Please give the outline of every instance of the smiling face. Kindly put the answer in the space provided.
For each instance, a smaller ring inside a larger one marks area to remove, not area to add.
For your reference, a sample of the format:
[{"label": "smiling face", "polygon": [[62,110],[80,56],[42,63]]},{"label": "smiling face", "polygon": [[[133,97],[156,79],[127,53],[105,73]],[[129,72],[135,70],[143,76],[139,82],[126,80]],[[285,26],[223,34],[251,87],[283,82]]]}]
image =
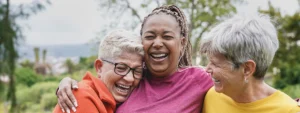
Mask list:
[{"label": "smiling face", "polygon": [[216,92],[223,93],[227,95],[231,95],[231,94],[239,91],[243,89],[245,84],[244,79],[243,71],[243,67],[242,66],[237,69],[235,69],[232,67],[232,63],[231,63],[221,54],[215,54],[207,56],[209,57],[209,63],[207,66],[206,71],[211,74],[212,79],[213,79]]},{"label": "smiling face", "polygon": [[[121,76],[115,73],[114,70],[114,64],[109,64],[111,63],[104,62],[101,60],[96,60],[95,65],[96,69],[98,67],[97,71],[100,78],[104,83],[115,99],[118,103],[124,102],[133,90],[138,84],[140,80],[134,78],[132,71],[130,71],[127,75],[123,76]],[[113,62],[126,64],[127,65],[132,68],[142,67],[142,56],[138,54],[130,53],[123,52],[120,56],[116,58]]]},{"label": "smiling face", "polygon": [[177,71],[178,67],[180,52],[182,49],[182,41],[185,39],[181,36],[180,32],[180,28],[178,23],[173,16],[164,14],[165,13],[161,13],[150,16],[145,23],[142,32],[142,42],[144,46],[145,56],[145,60],[147,67],[151,73],[153,77],[164,77],[169,75]]}]

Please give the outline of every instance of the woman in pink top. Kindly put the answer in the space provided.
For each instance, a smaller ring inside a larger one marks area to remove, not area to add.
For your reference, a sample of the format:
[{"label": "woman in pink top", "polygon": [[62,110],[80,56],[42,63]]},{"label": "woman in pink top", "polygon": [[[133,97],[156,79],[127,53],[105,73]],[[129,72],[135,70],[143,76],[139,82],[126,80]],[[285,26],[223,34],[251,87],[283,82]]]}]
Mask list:
[{"label": "woman in pink top", "polygon": [[[191,67],[191,46],[188,35],[188,27],[186,19],[182,11],[177,6],[172,5],[170,6],[163,6],[155,9],[147,16],[145,18],[142,24],[141,32],[140,32],[145,53],[145,58],[146,70],[144,78],[140,82],[139,86],[133,91],[126,101],[117,108],[117,113],[136,113],[145,112],[154,113],[158,112],[163,113],[199,113],[201,110],[204,97],[209,88],[213,85],[213,83],[209,75],[201,68],[195,67]],[[71,87],[77,86],[76,82],[68,78],[62,80],[58,92],[59,103],[65,110],[76,106],[76,101],[71,92]]]}]

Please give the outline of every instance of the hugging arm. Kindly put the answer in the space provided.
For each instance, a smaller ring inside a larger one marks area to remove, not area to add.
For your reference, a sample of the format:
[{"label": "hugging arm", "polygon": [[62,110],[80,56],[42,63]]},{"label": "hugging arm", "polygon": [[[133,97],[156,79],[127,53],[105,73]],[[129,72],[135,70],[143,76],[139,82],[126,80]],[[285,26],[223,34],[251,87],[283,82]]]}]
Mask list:
[{"label": "hugging arm", "polygon": [[73,89],[77,89],[78,87],[77,81],[72,79],[69,77],[67,77],[63,78],[60,82],[60,83],[56,93],[58,100],[58,104],[64,113],[65,111],[67,112],[71,110],[75,111],[77,106],[78,106],[77,101],[73,93],[72,92]]}]

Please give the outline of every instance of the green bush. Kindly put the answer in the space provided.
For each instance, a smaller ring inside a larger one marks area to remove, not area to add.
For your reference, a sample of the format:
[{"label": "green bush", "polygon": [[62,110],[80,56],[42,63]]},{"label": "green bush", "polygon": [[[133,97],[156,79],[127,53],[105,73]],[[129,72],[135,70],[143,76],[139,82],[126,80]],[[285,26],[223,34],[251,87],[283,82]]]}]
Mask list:
[{"label": "green bush", "polygon": [[292,85],[296,85],[296,84],[300,83],[300,65],[294,65],[296,66],[284,67],[280,68],[280,72],[279,75],[275,75],[274,84],[276,88],[283,89],[288,86]]},{"label": "green bush", "polygon": [[17,68],[15,72],[16,79],[16,83],[19,84],[24,84],[28,86],[31,86],[37,82],[41,80],[42,76],[37,75],[32,69],[28,68]]},{"label": "green bush", "polygon": [[298,85],[290,85],[284,88],[282,91],[289,95],[290,97],[295,98],[299,98],[300,96],[300,84],[296,84]]},{"label": "green bush", "polygon": [[17,89],[17,93],[18,107],[18,111],[27,112],[29,113],[32,112],[42,111],[41,112],[52,110],[56,104],[57,100],[55,94],[56,88],[57,88],[59,83],[57,82],[40,82],[35,84],[30,87],[19,85],[18,85]]},{"label": "green bush", "polygon": [[1,80],[0,82],[0,102],[3,101],[4,101],[6,94],[5,96],[6,92],[6,86],[5,88],[6,84],[4,84]]},{"label": "green bush", "polygon": [[[65,77],[67,76],[63,76],[61,75],[59,76],[47,76],[43,77],[42,81],[45,82],[58,82],[58,83]],[[58,85],[58,84],[57,83],[57,85]]]},{"label": "green bush", "polygon": [[43,95],[42,96],[40,103],[41,101],[41,107],[45,109],[44,110],[48,111],[52,111],[52,110],[57,103],[57,98],[55,94],[49,93],[47,93]]}]

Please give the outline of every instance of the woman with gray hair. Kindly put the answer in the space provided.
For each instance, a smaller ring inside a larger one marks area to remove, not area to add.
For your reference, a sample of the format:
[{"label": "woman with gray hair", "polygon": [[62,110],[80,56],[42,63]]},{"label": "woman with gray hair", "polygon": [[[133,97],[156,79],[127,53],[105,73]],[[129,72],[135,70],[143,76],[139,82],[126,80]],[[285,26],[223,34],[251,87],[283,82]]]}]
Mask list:
[{"label": "woman with gray hair", "polygon": [[296,102],[287,95],[280,91],[273,88],[264,82],[264,77],[266,74],[267,70],[271,64],[275,54],[279,46],[279,44],[276,31],[269,18],[265,16],[254,16],[250,17],[236,16],[220,24],[213,28],[206,38],[202,39],[201,49],[201,53],[206,53],[209,59],[209,63],[206,70],[211,76],[214,82],[214,87],[209,90],[205,98],[203,110],[203,113],[296,113],[300,112],[300,108],[298,107]]},{"label": "woman with gray hair", "polygon": [[[142,61],[144,53],[142,44],[141,43],[141,38],[128,31],[122,30],[115,30],[108,34],[101,42],[98,53],[98,58],[95,62],[94,65],[97,73],[97,77],[95,77],[89,72],[87,72],[82,81],[78,83],[78,90],[72,90],[78,102],[82,106],[79,106],[75,109],[71,109],[75,112],[82,113],[113,113],[116,108],[116,104],[124,102],[128,97],[133,90],[139,83],[142,77],[143,68],[142,67]],[[55,113],[60,113],[65,112],[64,109],[60,109],[58,104],[53,111]],[[68,109],[66,112],[70,112]]]}]

